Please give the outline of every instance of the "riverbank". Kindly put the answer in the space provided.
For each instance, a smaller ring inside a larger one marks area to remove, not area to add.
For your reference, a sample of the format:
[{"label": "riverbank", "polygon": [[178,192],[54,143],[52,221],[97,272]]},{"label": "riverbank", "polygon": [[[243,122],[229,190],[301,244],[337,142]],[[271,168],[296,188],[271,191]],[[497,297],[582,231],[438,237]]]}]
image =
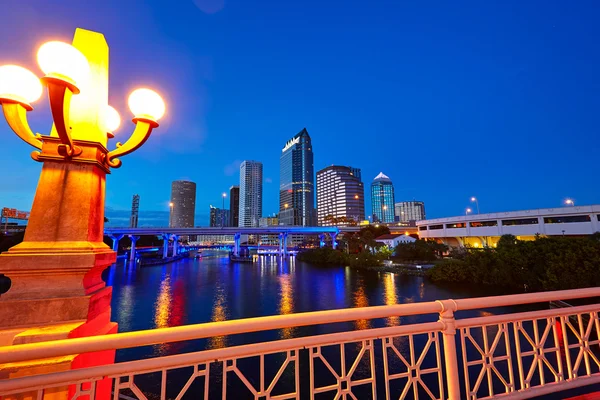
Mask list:
[{"label": "riverbank", "polygon": [[394,262],[391,260],[387,260],[385,255],[377,254],[373,254],[369,252],[364,252],[356,254],[349,254],[329,248],[319,248],[317,249],[311,249],[300,252],[296,257],[298,261],[308,262],[312,264],[324,267],[335,267],[344,266],[362,270],[367,270],[377,272],[387,272],[410,276],[425,276],[426,270],[432,267],[432,263],[424,265],[415,263],[410,264],[408,263]]},{"label": "riverbank", "polygon": [[540,237],[532,241],[522,241],[509,234],[500,239],[495,249],[467,249],[463,252],[455,254],[453,259],[444,260],[428,271],[426,275],[433,283],[466,284],[502,288],[507,291],[524,291],[528,292],[582,288],[600,285],[600,235],[579,238],[567,237]]}]

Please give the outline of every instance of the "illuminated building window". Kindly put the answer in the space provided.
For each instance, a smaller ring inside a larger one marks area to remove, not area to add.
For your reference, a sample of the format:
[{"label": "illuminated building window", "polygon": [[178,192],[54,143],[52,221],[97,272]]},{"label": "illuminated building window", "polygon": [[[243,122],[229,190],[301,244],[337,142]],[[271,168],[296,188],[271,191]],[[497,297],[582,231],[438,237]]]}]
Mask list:
[{"label": "illuminated building window", "polygon": [[450,224],[446,224],[446,228],[448,229],[457,228],[466,228],[466,223],[452,223]]},{"label": "illuminated building window", "polygon": [[495,219],[494,221],[478,221],[470,222],[470,226],[474,228],[479,227],[493,227],[498,225],[498,223]]}]

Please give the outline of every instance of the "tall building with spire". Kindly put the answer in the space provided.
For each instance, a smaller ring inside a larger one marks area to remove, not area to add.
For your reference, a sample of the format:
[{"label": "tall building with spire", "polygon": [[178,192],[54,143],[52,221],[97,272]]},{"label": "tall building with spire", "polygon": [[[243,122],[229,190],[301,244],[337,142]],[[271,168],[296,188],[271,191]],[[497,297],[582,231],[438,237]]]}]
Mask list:
[{"label": "tall building with spire", "polygon": [[280,161],[280,185],[279,208],[279,223],[283,225],[310,226],[316,226],[315,196],[313,154],[311,139],[305,127],[299,133],[287,141],[281,152]]},{"label": "tall building with spire", "polygon": [[243,161],[240,168],[239,203],[239,227],[258,227],[260,218],[262,217],[262,194],[263,172],[263,167],[262,163],[255,161]]},{"label": "tall building with spire", "polygon": [[395,203],[394,198],[394,188],[391,179],[380,171],[371,184],[371,198],[373,222],[389,223],[394,222],[395,212],[394,207]]}]

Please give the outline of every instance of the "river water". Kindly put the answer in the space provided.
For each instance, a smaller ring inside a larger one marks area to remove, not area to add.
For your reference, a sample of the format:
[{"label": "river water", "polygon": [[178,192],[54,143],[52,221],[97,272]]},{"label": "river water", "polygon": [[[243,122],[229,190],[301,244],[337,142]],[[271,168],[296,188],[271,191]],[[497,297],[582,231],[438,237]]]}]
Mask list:
[{"label": "river water", "polygon": [[[118,323],[120,332],[169,327],[215,321],[333,309],[410,303],[452,298],[484,296],[491,293],[473,288],[450,288],[438,286],[421,277],[357,270],[346,267],[320,267],[296,261],[294,257],[283,259],[273,256],[263,256],[255,263],[233,263],[224,255],[197,259],[185,259],[165,265],[142,267],[134,264],[118,263],[103,272],[107,284],[113,287],[112,308],[112,320]],[[252,342],[276,340],[325,333],[436,321],[437,315],[402,317],[295,328],[226,337],[218,337],[117,351],[117,361],[123,361],[238,345]],[[461,318],[527,310],[521,306],[464,312],[458,314]],[[170,394],[174,397],[191,373],[169,374]],[[160,376],[141,379],[138,384],[156,395],[159,391]],[[222,371],[217,367],[210,372],[216,372],[215,383],[211,388],[211,398],[218,396]],[[415,338],[415,347],[424,346],[427,338]],[[284,375],[284,387],[293,381],[293,377]],[[308,378],[301,383],[305,394]],[[201,388],[197,387],[190,392],[200,394]],[[246,395],[238,394],[234,398],[244,399]]]}]

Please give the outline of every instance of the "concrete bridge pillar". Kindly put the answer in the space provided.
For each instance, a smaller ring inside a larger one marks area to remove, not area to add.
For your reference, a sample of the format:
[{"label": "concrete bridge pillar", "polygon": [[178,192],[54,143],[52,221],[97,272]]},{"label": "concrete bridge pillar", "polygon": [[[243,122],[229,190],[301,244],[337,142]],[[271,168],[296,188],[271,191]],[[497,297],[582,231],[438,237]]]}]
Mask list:
[{"label": "concrete bridge pillar", "polygon": [[288,255],[288,234],[286,231],[283,235],[283,255],[286,256]]},{"label": "concrete bridge pillar", "polygon": [[332,247],[333,249],[337,249],[337,236],[339,232],[340,231],[336,231],[336,232],[330,234],[332,241]]},{"label": "concrete bridge pillar", "polygon": [[284,233],[279,233],[278,250],[278,252],[280,255],[283,254],[284,240]]},{"label": "concrete bridge pillar", "polygon": [[110,239],[111,238],[113,242],[112,246],[112,250],[116,252],[118,251],[118,246],[119,242],[123,237],[125,235],[121,234],[116,234],[118,235],[110,235]]},{"label": "concrete bridge pillar", "polygon": [[131,241],[131,247],[129,259],[130,262],[134,262],[135,261],[136,251],[136,243],[139,238],[139,236],[131,235],[127,235],[130,237]]},{"label": "concrete bridge pillar", "polygon": [[168,257],[169,241],[169,235],[167,234],[162,234],[161,236],[163,240],[163,258],[167,258]]},{"label": "concrete bridge pillar", "polygon": [[236,233],[234,236],[234,240],[233,253],[235,256],[239,256],[240,254],[240,249],[241,233]]},{"label": "concrete bridge pillar", "polygon": [[173,257],[177,255],[178,255],[179,249],[179,242],[178,244],[179,236],[177,235],[172,235],[173,242],[173,246],[172,255]]},{"label": "concrete bridge pillar", "polygon": [[325,245],[325,234],[323,233],[319,235],[319,244],[320,248],[323,248]]}]

